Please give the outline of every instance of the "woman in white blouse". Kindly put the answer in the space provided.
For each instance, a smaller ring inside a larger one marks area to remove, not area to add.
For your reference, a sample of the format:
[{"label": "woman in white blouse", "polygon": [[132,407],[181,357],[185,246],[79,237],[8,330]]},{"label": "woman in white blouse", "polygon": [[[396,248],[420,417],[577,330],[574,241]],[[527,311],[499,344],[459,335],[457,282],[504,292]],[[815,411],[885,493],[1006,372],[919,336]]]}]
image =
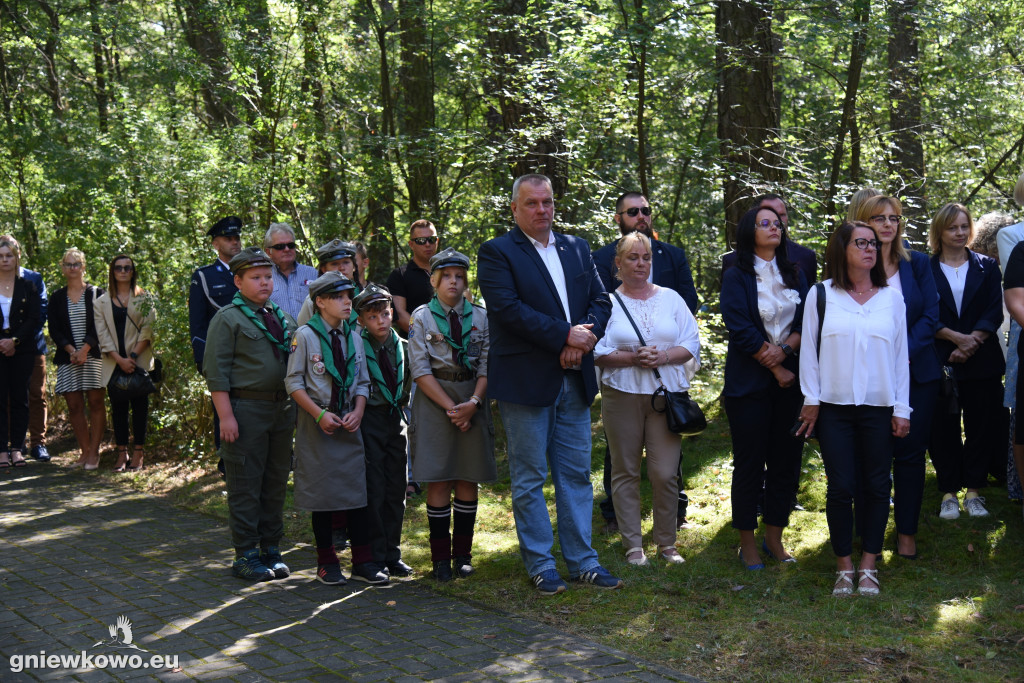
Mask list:
[{"label": "woman in white blouse", "polygon": [[[905,307],[901,293],[888,285],[884,267],[877,255],[880,243],[874,229],[862,222],[844,222],[831,236],[826,254],[826,281],[810,290],[804,309],[800,380],[804,399],[798,436],[817,432],[827,476],[826,511],[830,537],[837,564],[837,576],[832,595],[848,595],[853,592],[855,571],[852,559],[853,501],[859,481],[863,489],[864,510],[858,509],[862,522],[863,552],[857,574],[857,592],[872,595],[880,592],[875,560],[880,553],[889,510],[889,477],[895,437],[904,439],[910,430],[909,371]],[[819,334],[818,295],[825,295],[825,315]]]},{"label": "woman in white blouse", "polygon": [[[665,415],[652,409],[651,396],[660,385],[652,369],[657,368],[668,391],[683,391],[689,388],[687,371],[683,364],[699,357],[698,325],[682,298],[673,290],[657,286],[650,281],[652,256],[650,240],[640,232],[632,232],[621,238],[617,246],[615,262],[622,283],[613,296],[613,310],[604,336],[593,350],[601,381],[602,415],[612,462],[612,493],[627,561],[634,565],[648,564],[642,545],[640,483],[641,458],[646,448],[648,473],[653,493],[653,538],[660,558],[671,563],[682,563],[683,559],[676,549],[677,476],[682,438],[668,429]],[[642,346],[624,310],[629,312],[647,343]]]},{"label": "woman in white blouse", "polygon": [[786,248],[781,248],[783,228],[779,215],[768,206],[749,210],[738,222],[736,237],[737,266],[724,273],[720,299],[722,316],[729,333],[723,394],[732,439],[734,468],[732,479],[732,526],[740,532],[740,557],[748,570],[765,569],[755,539],[758,499],[764,494],[763,515],[766,532],[762,547],[768,555],[782,562],[796,562],[784,549],[781,535],[788,524],[792,501],[797,490],[802,441],[789,433],[802,406],[796,351],[800,348],[802,310],[808,286],[802,271],[789,261]]}]

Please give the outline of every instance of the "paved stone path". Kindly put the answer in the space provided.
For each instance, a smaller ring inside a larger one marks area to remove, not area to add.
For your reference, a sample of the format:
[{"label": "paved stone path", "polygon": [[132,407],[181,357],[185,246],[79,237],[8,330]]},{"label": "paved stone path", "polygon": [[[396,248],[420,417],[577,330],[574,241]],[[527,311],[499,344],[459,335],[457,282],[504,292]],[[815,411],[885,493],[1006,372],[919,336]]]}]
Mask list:
[{"label": "paved stone path", "polygon": [[[33,462],[27,467],[0,471],[0,681],[37,680],[115,681],[128,680],[353,681],[693,681],[698,680],[521,617],[442,597],[413,581],[376,589],[357,584],[334,588],[314,581],[307,551],[286,551],[285,558],[297,572],[287,580],[248,585],[230,576],[226,526],[214,519],[175,508],[162,500],[83,474]],[[177,657],[177,670],[161,662],[138,669],[95,659],[99,656],[139,655],[134,663],[150,664],[153,655]],[[84,653],[93,658],[89,669],[65,658]],[[130,626],[117,628],[120,614],[128,618]]]}]

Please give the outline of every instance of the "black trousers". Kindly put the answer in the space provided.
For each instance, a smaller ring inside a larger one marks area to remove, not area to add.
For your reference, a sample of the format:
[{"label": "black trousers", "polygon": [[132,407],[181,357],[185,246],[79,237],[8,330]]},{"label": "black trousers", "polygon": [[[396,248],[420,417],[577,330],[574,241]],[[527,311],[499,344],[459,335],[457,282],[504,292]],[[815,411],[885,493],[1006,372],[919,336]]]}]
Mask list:
[{"label": "black trousers", "polygon": [[990,461],[994,457],[1003,457],[1005,446],[1005,435],[1008,429],[1005,411],[1002,405],[1003,387],[1001,377],[957,381],[960,409],[962,414],[964,439],[961,441],[961,424],[957,416],[944,415],[934,421],[929,449],[936,474],[938,490],[943,493],[955,493],[964,488],[982,488],[986,487]]},{"label": "black trousers", "polygon": [[29,421],[29,384],[36,358],[36,354],[18,354],[11,356],[0,355],[0,450],[24,450]]},{"label": "black trousers", "polygon": [[724,403],[730,426],[734,463],[731,492],[732,504],[732,526],[739,530],[754,530],[758,527],[756,507],[763,485],[764,495],[763,513],[765,524],[782,527],[787,526],[794,497],[798,486],[803,440],[791,436],[790,431],[801,409],[803,401],[799,386],[783,388],[775,384],[769,392],[753,397],[726,397]]},{"label": "black trousers", "polygon": [[858,509],[864,553],[881,553],[889,507],[890,473],[894,448],[891,421],[893,411],[891,407],[838,405],[823,403],[820,407],[816,429],[827,476],[826,513],[832,547],[836,557],[852,556],[853,520],[853,505],[859,482],[863,489],[863,509]]},{"label": "black trousers", "polygon": [[407,442],[402,423],[400,408],[392,411],[388,408],[373,406],[365,409],[361,427],[365,453],[368,510],[367,514],[371,549],[374,562],[392,564],[401,559],[400,543],[406,502],[407,472]]},{"label": "black trousers", "polygon": [[130,424],[131,433],[134,437],[134,446],[141,446],[145,445],[148,417],[149,395],[123,400],[116,399],[108,392],[110,403],[116,446],[127,446],[129,442],[129,410],[131,414]]}]

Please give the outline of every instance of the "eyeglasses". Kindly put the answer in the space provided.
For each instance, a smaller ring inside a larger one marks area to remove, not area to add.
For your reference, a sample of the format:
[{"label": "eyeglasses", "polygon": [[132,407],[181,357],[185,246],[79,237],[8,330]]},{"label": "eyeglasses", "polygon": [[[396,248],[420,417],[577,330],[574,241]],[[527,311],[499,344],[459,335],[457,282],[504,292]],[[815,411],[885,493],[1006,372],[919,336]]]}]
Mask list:
[{"label": "eyeglasses", "polygon": [[435,244],[438,240],[438,236],[430,236],[426,237],[421,237],[411,238],[411,241],[417,245],[422,246],[429,244]]},{"label": "eyeglasses", "polygon": [[763,219],[763,220],[755,222],[755,227],[758,229],[767,230],[772,227],[782,230],[782,224],[780,220]]},{"label": "eyeglasses", "polygon": [[296,242],[288,242],[279,244],[271,245],[267,248],[277,251],[286,250],[284,249],[292,250],[296,249]]},{"label": "eyeglasses", "polygon": [[134,265],[114,265],[112,269],[116,272],[125,273],[131,273],[134,269]]},{"label": "eyeglasses", "polygon": [[866,250],[869,246],[876,250],[880,249],[881,244],[878,240],[862,238],[857,238],[853,240],[853,244],[860,250]]},{"label": "eyeglasses", "polygon": [[72,270],[81,268],[84,264],[81,262],[74,262],[70,263],[66,262],[62,262],[62,266],[68,269],[72,269]]},{"label": "eyeglasses", "polygon": [[630,217],[636,217],[640,213],[648,217],[652,215],[652,209],[648,206],[643,207],[632,207],[625,210],[617,213],[616,215],[620,215],[624,213]]},{"label": "eyeglasses", "polygon": [[882,224],[888,222],[897,224],[901,224],[904,220],[902,215],[891,215],[887,216],[883,215],[875,215],[870,217],[870,222]]}]

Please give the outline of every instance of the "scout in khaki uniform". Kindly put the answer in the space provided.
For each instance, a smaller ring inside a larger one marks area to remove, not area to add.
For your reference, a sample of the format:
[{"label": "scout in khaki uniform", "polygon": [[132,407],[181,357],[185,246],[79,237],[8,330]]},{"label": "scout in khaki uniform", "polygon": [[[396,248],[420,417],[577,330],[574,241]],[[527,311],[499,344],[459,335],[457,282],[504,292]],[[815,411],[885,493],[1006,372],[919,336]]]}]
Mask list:
[{"label": "scout in khaki uniform", "polygon": [[[450,581],[454,572],[463,578],[472,574],[471,552],[478,496],[478,484],[496,480],[491,414],[485,396],[487,381],[488,325],[486,311],[464,299],[469,258],[449,247],[430,259],[431,281],[435,294],[428,304],[418,307],[410,317],[409,338],[410,370],[418,388],[412,406],[410,433],[414,480],[427,483],[427,506],[434,577],[440,581]],[[453,528],[449,535],[449,525],[454,515]]]},{"label": "scout in khaki uniform", "polygon": [[290,571],[283,561],[277,546],[283,534],[283,511],[286,485],[290,469],[295,417],[294,404],[285,391],[284,382],[291,340],[296,326],[293,319],[268,299],[273,289],[272,262],[258,246],[240,250],[228,263],[238,290],[229,304],[220,309],[209,323],[204,356],[204,373],[219,417],[229,509],[229,525],[236,554],[232,573],[242,578],[259,581],[288,577]]},{"label": "scout in khaki uniform", "polygon": [[[359,274],[356,262],[356,245],[336,238],[317,249],[316,253],[319,263],[318,268],[320,275],[333,271],[340,272],[344,277],[352,282],[354,287],[353,297],[361,291],[357,283]],[[315,310],[311,299],[307,298],[301,307],[297,320],[299,325],[305,324],[313,314]],[[356,314],[354,306],[349,322],[354,324],[356,320]]]},{"label": "scout in khaki uniform", "polygon": [[354,299],[354,307],[358,313],[362,339],[371,381],[370,393],[361,428],[366,453],[366,475],[371,541],[374,562],[383,567],[391,577],[406,577],[413,574],[413,569],[401,559],[400,541],[406,501],[407,471],[406,433],[402,423],[403,408],[409,400],[411,377],[408,364],[408,344],[392,327],[393,318],[392,297],[385,287],[371,283]]},{"label": "scout in khaki uniform", "polygon": [[352,579],[376,585],[388,583],[388,578],[373,561],[367,517],[367,499],[364,450],[360,429],[370,385],[362,342],[355,327],[348,323],[352,302],[353,283],[338,272],[327,272],[309,285],[309,294],[316,310],[307,324],[299,328],[294,339],[284,385],[299,407],[296,443],[296,460],[293,503],[296,508],[310,511],[318,558],[317,579],[326,584],[345,584],[332,538],[332,520],[336,512],[347,510],[348,533],[352,543]]}]

